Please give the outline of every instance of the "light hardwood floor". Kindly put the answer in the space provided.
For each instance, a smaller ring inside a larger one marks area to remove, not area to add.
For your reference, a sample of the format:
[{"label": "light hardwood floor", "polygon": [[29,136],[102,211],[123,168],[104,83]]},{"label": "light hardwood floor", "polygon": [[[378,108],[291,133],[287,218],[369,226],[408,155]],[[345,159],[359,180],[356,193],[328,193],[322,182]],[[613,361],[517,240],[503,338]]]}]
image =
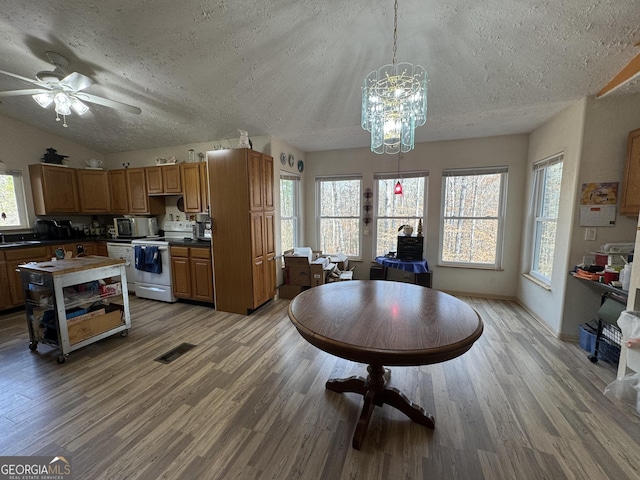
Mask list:
[{"label": "light hardwood floor", "polygon": [[[287,317],[288,300],[274,301],[247,317],[182,303],[169,304],[131,298],[132,328],[128,337],[115,336],[71,353],[64,365],[56,364],[57,351],[41,345],[36,353],[30,352],[24,311],[0,316],[0,455],[63,455],[71,459],[75,479],[422,479],[640,479],[640,418],[630,409],[605,397],[601,392],[615,377],[615,369],[604,361],[594,366],[578,345],[555,339],[515,302],[469,298],[462,298],[478,310],[485,323],[484,334],[471,350],[459,358],[437,365],[392,369],[391,382],[435,417],[435,431],[417,425],[389,406],[376,409],[361,451],[351,449],[351,439],[363,400],[358,395],[327,392],[323,385],[329,377],[366,373],[364,366],[333,357],[304,342]],[[197,346],[170,364],[156,363],[155,358],[185,341]]]}]

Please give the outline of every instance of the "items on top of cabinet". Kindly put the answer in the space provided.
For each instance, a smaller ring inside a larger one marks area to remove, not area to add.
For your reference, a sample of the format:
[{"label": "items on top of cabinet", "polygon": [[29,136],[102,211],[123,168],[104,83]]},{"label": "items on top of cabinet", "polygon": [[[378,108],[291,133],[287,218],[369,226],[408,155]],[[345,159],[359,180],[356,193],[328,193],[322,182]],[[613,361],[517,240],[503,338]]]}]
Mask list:
[{"label": "items on top of cabinet", "polygon": [[54,164],[62,165],[63,160],[69,156],[63,155],[58,154],[56,149],[51,147],[47,149],[46,148],[46,152],[41,160],[43,163]]}]

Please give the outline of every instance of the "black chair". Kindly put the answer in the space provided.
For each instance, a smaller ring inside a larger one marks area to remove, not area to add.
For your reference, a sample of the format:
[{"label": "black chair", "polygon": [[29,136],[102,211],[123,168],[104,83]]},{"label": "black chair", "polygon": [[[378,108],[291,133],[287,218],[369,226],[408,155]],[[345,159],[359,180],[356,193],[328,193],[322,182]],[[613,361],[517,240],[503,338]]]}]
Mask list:
[{"label": "black chair", "polygon": [[621,339],[621,332],[617,324],[617,320],[622,312],[626,309],[626,299],[611,292],[605,292],[602,296],[600,308],[598,310],[598,324],[594,354],[588,356],[589,360],[594,363],[598,362],[599,357],[617,364],[619,359]]}]

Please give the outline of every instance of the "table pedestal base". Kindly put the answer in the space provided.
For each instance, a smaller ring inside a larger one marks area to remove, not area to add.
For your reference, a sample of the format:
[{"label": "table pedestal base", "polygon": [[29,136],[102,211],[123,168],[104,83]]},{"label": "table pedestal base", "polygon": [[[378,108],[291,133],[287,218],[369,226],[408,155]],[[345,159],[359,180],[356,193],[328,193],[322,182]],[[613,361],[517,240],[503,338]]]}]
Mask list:
[{"label": "table pedestal base", "polygon": [[399,410],[413,421],[429,428],[434,429],[434,417],[428,414],[419,406],[413,403],[397,389],[392,387],[386,387],[385,370],[382,365],[370,365],[366,368],[369,374],[367,378],[355,376],[344,379],[329,379],[326,384],[326,389],[339,393],[358,393],[364,397],[364,405],[353,438],[352,447],[359,450],[363,441],[375,406],[381,406],[387,404]]}]

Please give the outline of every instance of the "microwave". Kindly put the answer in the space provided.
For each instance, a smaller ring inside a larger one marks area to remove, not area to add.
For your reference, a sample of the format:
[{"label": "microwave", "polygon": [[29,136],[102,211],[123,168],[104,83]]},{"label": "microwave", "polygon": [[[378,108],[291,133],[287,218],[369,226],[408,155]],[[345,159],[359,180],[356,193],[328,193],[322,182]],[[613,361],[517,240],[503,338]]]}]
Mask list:
[{"label": "microwave", "polygon": [[116,237],[121,238],[139,238],[143,237],[156,236],[158,233],[157,218],[137,217],[120,217],[118,218],[114,218],[114,224]]}]

